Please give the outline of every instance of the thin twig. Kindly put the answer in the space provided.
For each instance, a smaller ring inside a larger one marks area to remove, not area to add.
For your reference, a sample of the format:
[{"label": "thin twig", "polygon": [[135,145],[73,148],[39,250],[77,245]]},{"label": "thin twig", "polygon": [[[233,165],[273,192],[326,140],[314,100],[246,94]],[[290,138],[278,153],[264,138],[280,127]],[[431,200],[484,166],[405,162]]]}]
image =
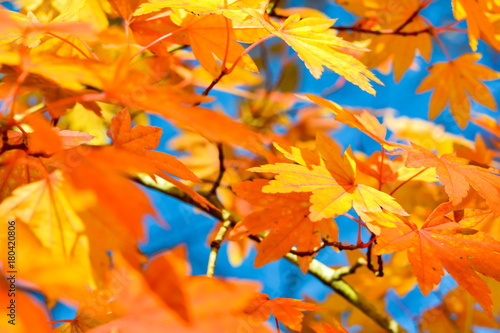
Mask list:
[{"label": "thin twig", "polygon": [[221,226],[216,236],[210,245],[211,249],[209,257],[208,265],[207,270],[207,277],[213,277],[214,275],[217,258],[220,247],[227,233],[235,224],[231,221],[226,219]]},{"label": "thin twig", "polygon": [[406,180],[404,181],[388,194],[391,196],[399,189],[407,183],[422,173],[428,169],[429,168],[424,168],[426,169],[421,170]]},{"label": "thin twig", "polygon": [[338,279],[339,279],[345,276],[350,275],[355,273],[357,269],[363,266],[367,266],[367,261],[363,258],[358,258],[358,260],[351,266],[347,266],[336,268],[335,267],[335,271],[339,274],[337,275]]},{"label": "thin twig", "polygon": [[[268,36],[263,38],[255,42],[248,47],[236,60],[230,68],[222,68],[221,72],[210,84],[207,88],[203,91],[202,96],[208,96],[208,95],[214,86],[226,75],[231,74],[234,69],[238,63],[248,52],[261,43],[273,37],[274,37],[274,35],[270,35]],[[193,106],[197,106],[201,104],[201,101],[194,104],[193,105]]]},{"label": "thin twig", "polygon": [[219,171],[218,176],[211,189],[208,194],[208,196],[216,195],[217,188],[220,186],[223,177],[225,172],[224,160],[223,145],[222,143],[217,143],[218,152],[219,166]]},{"label": "thin twig", "polygon": [[[371,244],[368,246],[366,255],[367,257],[367,267],[370,271],[374,272],[375,270],[373,266],[371,256],[372,258],[372,253],[373,243],[369,243]],[[371,240],[374,240],[375,236],[376,235],[372,233],[371,238]]]},{"label": "thin twig", "polygon": [[387,35],[410,36],[416,36],[420,34],[425,33],[431,34],[434,28],[429,27],[419,30],[408,32],[404,32],[402,31],[396,32],[393,30],[375,30],[367,29],[355,26],[333,26],[330,28],[340,31],[350,31],[370,34],[377,35]]},{"label": "thin twig", "polygon": [[415,12],[402,24],[396,29],[395,28],[394,33],[398,33],[414,20],[417,17],[421,10],[425,8],[431,2],[424,2],[422,3],[421,3]]},{"label": "thin twig", "polygon": [[452,59],[446,47],[439,37],[435,34],[432,34],[433,37],[436,41],[442,50],[448,61],[451,62],[452,60]]},{"label": "thin twig", "polygon": [[77,36],[76,36],[80,41],[86,48],[93,57],[98,61],[100,61],[99,57],[98,57],[92,49],[81,37]]},{"label": "thin twig", "polygon": [[378,255],[377,258],[378,265],[378,269],[375,273],[376,276],[378,277],[382,277],[384,276],[383,267],[383,260],[382,255]]},{"label": "thin twig", "polygon": [[[90,59],[91,59],[86,53],[73,43],[67,39],[57,35],[49,32],[47,35],[51,36],[60,40],[70,45],[71,46],[84,56],[85,58]],[[82,41],[81,38],[80,41]]]},{"label": "thin twig", "polygon": [[310,251],[297,251],[293,249],[289,252],[299,257],[309,256],[313,255],[317,253],[321,250],[329,246],[336,247],[339,251],[348,250],[352,251],[353,250],[360,249],[369,248],[373,241],[375,241],[376,237],[374,237],[367,243],[360,242],[356,245],[352,244],[344,244],[340,242],[334,241],[328,241],[324,239],[323,240],[321,245]]}]

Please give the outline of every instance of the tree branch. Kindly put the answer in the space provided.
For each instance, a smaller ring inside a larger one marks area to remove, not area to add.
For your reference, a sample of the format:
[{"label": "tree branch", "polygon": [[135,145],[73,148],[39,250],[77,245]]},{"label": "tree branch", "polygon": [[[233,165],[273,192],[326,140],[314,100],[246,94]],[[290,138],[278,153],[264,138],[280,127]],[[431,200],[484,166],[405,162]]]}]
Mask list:
[{"label": "tree branch", "polygon": [[[336,270],[328,267],[322,263],[316,260],[313,260],[310,265],[308,272],[315,277],[321,282],[336,292],[372,319],[381,327],[392,333],[404,332],[397,322],[392,319],[385,314],[378,311],[373,304],[362,295],[356,292],[348,283],[341,279],[345,271],[343,268]],[[293,264],[298,265],[297,256],[289,253],[284,257]]]},{"label": "tree branch", "polygon": [[211,189],[208,194],[209,196],[216,195],[216,193],[217,189],[220,185],[225,172],[224,157],[223,148],[223,144],[219,142],[220,143],[217,143],[218,154],[219,164],[219,171],[218,176]]},{"label": "tree branch", "polygon": [[228,231],[233,227],[235,223],[228,220],[223,222],[214,240],[210,243],[211,249],[208,265],[207,272],[207,277],[214,277],[215,268],[218,252],[223,241]]},{"label": "tree branch", "polygon": [[[405,332],[398,324],[398,323],[385,314],[378,311],[373,304],[362,295],[357,293],[350,285],[341,278],[350,272],[352,268],[348,268],[342,267],[338,269],[333,269],[314,259],[311,263],[308,272],[325,285],[338,293],[348,301],[371,318],[381,327],[392,333]],[[215,218],[229,224],[236,223],[242,219],[239,216],[224,209],[218,210],[212,208],[204,209],[189,196],[168,182],[158,177],[156,183],[152,178],[147,175],[142,174],[131,179],[136,182],[151,189],[153,189],[177,199],[183,202],[202,209]],[[289,253],[284,257],[292,263],[299,266],[296,254]],[[261,241],[259,237],[254,236],[249,238],[257,241]],[[208,199],[214,201],[214,196]],[[212,202],[217,206],[219,202]],[[220,229],[218,235],[223,233]]]},{"label": "tree branch", "polygon": [[433,27],[429,27],[419,30],[407,32],[392,30],[375,30],[367,29],[355,26],[333,26],[330,28],[340,31],[350,31],[370,34],[377,35],[387,35],[410,36],[416,36],[420,34],[425,33],[432,34]]}]

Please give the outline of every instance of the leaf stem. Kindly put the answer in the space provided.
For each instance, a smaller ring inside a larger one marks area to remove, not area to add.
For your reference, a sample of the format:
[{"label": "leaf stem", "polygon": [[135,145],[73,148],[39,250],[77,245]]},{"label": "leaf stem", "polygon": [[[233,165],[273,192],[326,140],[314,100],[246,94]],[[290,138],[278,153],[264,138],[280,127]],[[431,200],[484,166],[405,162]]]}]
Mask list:
[{"label": "leaf stem", "polygon": [[[270,35],[257,41],[252,44],[243,52],[240,55],[229,69],[225,68],[222,68],[221,72],[218,77],[213,80],[207,88],[203,91],[202,96],[208,96],[208,95],[214,86],[226,75],[230,74],[234,69],[238,63],[242,58],[244,56],[252,49],[261,43],[273,37],[274,37],[274,35]],[[193,106],[197,106],[201,104],[201,102],[196,102],[198,103],[193,104]]]},{"label": "leaf stem", "polygon": [[406,180],[404,181],[400,184],[393,190],[388,194],[392,196],[394,193],[407,183],[422,173],[428,169],[429,168],[424,168]]},{"label": "leaf stem", "polygon": [[448,61],[451,62],[452,60],[452,59],[446,47],[439,37],[438,38],[437,34],[433,33],[432,36],[436,41],[442,50]]},{"label": "leaf stem", "polygon": [[60,40],[70,45],[71,46],[84,56],[85,58],[90,59],[92,58],[86,54],[86,53],[73,43],[67,39],[59,36],[55,34],[48,32],[47,35],[51,36]]},{"label": "leaf stem", "polygon": [[185,30],[187,29],[187,27],[183,27],[181,28],[176,30],[172,32],[162,36],[157,39],[141,49],[131,56],[130,61],[140,54],[146,50],[150,47],[163,40],[175,34]]}]

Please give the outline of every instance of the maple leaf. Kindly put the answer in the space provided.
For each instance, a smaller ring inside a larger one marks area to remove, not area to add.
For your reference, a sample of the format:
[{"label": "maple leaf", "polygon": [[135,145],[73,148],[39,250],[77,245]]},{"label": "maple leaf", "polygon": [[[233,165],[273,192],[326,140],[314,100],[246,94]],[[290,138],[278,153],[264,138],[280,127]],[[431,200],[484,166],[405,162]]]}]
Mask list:
[{"label": "maple leaf", "polygon": [[304,315],[301,311],[321,310],[322,309],[311,303],[303,302],[297,299],[281,298],[270,299],[267,294],[256,293],[249,304],[244,310],[245,315],[251,318],[262,322],[268,320],[271,314],[272,313],[275,318],[289,328],[296,331],[300,331],[302,328],[301,322]]},{"label": "maple leaf", "polygon": [[247,8],[251,8],[263,13],[267,6],[268,0],[204,0],[200,1],[196,0],[151,0],[147,3],[142,4],[134,13],[134,16],[142,15],[161,10],[168,7],[169,8],[182,9],[203,15],[216,14],[221,14],[229,18],[242,21],[244,19],[248,16],[242,9]]},{"label": "maple leaf", "polygon": [[[371,52],[364,53],[360,59],[368,68],[381,67],[389,61],[393,62],[393,68],[396,81],[400,80],[413,61],[417,51],[429,62],[432,45],[432,37],[430,33],[420,33],[415,35],[383,34],[377,35],[354,32],[349,34],[342,33],[342,36],[349,40],[362,41]],[[422,31],[427,28],[424,19],[418,14],[426,5],[418,0],[382,0],[375,3],[371,1],[337,0],[337,3],[363,18],[354,24],[356,28],[374,31],[397,31],[403,34],[413,32]]]},{"label": "maple leaf", "polygon": [[196,182],[200,181],[185,165],[178,161],[175,157],[168,154],[150,150],[155,149],[159,146],[162,133],[162,129],[158,127],[138,125],[132,129],[130,113],[126,107],[112,119],[108,136],[112,139],[115,146],[144,157],[149,160],[160,169],[176,176],[180,178]]},{"label": "maple leaf", "polygon": [[500,176],[496,170],[492,170],[479,166],[468,160],[451,155],[438,156],[426,149],[413,143],[411,147],[405,146],[407,157],[405,164],[408,167],[420,167],[435,168],[440,181],[454,206],[456,206],[461,203],[468,193],[472,186],[486,202],[495,215],[500,215],[500,205],[499,201],[500,195]]},{"label": "maple leaf", "polygon": [[162,178],[170,182],[188,194],[197,202],[204,207],[214,207],[205,198],[189,187],[164,173],[167,172],[180,178],[196,182],[201,181],[187,167],[173,156],[165,153],[150,150],[158,147],[162,133],[162,129],[158,127],[137,125],[132,130],[131,125],[131,119],[129,111],[125,107],[117,116],[112,119],[110,129],[108,135],[113,139],[113,143],[116,147],[121,148],[134,153],[145,158],[163,172]]},{"label": "maple leaf", "polygon": [[[0,157],[0,161],[1,165],[0,170],[0,202],[11,194],[14,189],[25,184],[37,181],[43,178],[43,174],[42,170],[46,170],[50,173],[54,171],[55,167],[51,161],[43,158],[29,155],[26,151],[19,149],[13,149],[4,152]],[[12,139],[15,135],[16,141],[10,143],[15,143],[21,138],[20,133],[12,131]]]},{"label": "maple leaf", "polygon": [[[42,268],[53,265],[50,275],[58,270],[56,265],[61,265],[60,278],[69,278],[72,274],[62,268],[64,268],[78,272],[79,277],[74,279],[76,288],[71,287],[63,288],[65,292],[73,296],[78,288],[84,286],[95,286],[95,280],[92,274],[92,267],[89,256],[89,240],[85,224],[77,213],[95,204],[95,198],[91,193],[78,192],[70,187],[63,177],[60,171],[56,171],[42,179],[19,187],[0,204],[0,217],[5,220],[13,220],[18,221],[19,232],[23,233],[22,241],[26,242],[26,251],[33,251],[38,253],[38,261],[28,260],[25,269],[29,279],[38,283],[50,297],[59,297],[61,293],[61,280],[48,278],[47,272]],[[19,259],[28,257],[30,254],[19,251]],[[64,280],[63,285],[69,283]]]},{"label": "maple leaf", "polygon": [[[216,77],[220,74],[220,67],[217,63],[214,55],[220,59],[226,58],[228,64],[234,63],[238,60],[237,66],[256,72],[259,71],[250,56],[246,55],[239,59],[244,50],[243,46],[235,41],[235,35],[230,21],[226,22],[227,19],[220,15],[212,15],[199,17],[188,13],[183,16],[173,14],[167,17],[161,17],[153,19],[137,20],[130,25],[137,40],[143,44],[147,45],[157,39],[170,33],[173,35],[164,41],[182,45],[190,45],[194,55],[200,62],[203,68]],[[153,46],[152,50],[162,52],[168,54],[163,45]],[[206,31],[210,31],[209,35]]]},{"label": "maple leaf", "polygon": [[263,188],[263,192],[268,193],[312,192],[311,198],[310,217],[312,221],[316,221],[327,218],[345,214],[349,209],[354,208],[358,214],[365,212],[386,210],[403,215],[408,215],[402,207],[389,195],[369,186],[356,183],[356,166],[352,151],[349,147],[342,158],[330,139],[322,135],[317,136],[317,148],[319,155],[293,147],[286,150],[275,144],[276,148],[282,152],[289,159],[299,164],[282,163],[270,164],[250,169],[250,171],[276,173],[275,179]]},{"label": "maple leaf", "polygon": [[496,109],[496,104],[488,88],[479,80],[494,80],[500,78],[500,73],[482,65],[474,63],[481,58],[481,54],[465,54],[450,62],[440,63],[435,64],[429,68],[430,73],[421,83],[417,89],[417,93],[435,89],[431,97],[429,111],[430,120],[436,118],[449,102],[450,111],[456,122],[461,128],[465,128],[470,116],[470,102],[467,94],[476,101],[492,109]]},{"label": "maple leaf", "polygon": [[[52,331],[48,323],[48,314],[42,307],[40,302],[31,298],[24,292],[18,289],[16,291],[15,306],[16,304],[15,312],[12,317],[8,307],[11,303],[12,299],[10,295],[11,291],[11,281],[6,279],[10,276],[6,274],[0,278],[0,301],[7,306],[2,310],[1,313],[5,320],[0,323],[0,330],[5,333],[28,333],[32,332],[49,333]],[[22,302],[23,306],[16,306]],[[14,325],[8,321],[11,321],[16,324]]]},{"label": "maple leaf", "polygon": [[393,112],[384,114],[384,123],[392,133],[392,135],[398,138],[405,139],[430,150],[435,149],[439,155],[453,153],[455,147],[458,146],[472,147],[472,142],[461,136],[447,132],[443,125],[438,124],[418,118],[412,118],[404,116],[395,117]]},{"label": "maple leaf", "polygon": [[[75,147],[90,141],[94,137],[86,133],[67,130],[61,130],[58,128],[52,127],[46,119],[40,116],[31,115],[24,118],[23,121],[31,127],[33,131],[26,133],[26,145],[30,154],[52,155],[64,149]],[[18,133],[21,139],[22,135]]]},{"label": "maple leaf", "polygon": [[88,293],[88,295],[84,301],[79,304],[75,317],[75,318],[60,326],[55,329],[53,333],[77,333],[86,332],[95,327],[97,327],[111,321],[116,317],[112,312],[112,307],[110,302],[111,292],[108,290],[101,290],[97,289]]},{"label": "maple leaf", "polygon": [[[85,230],[82,222],[71,205],[68,197],[62,188],[63,184],[63,178],[61,172],[56,171],[44,179],[20,187],[13,191],[12,195],[3,201],[0,205],[0,216],[10,219],[16,218],[28,224],[40,240],[46,247],[54,250],[54,254],[65,256],[70,256],[77,249],[81,250],[86,248],[86,242],[85,238],[78,235]],[[82,201],[81,208],[86,205]]]},{"label": "maple leaf", "polygon": [[[459,286],[450,291],[442,300],[442,304],[427,310],[421,317],[421,321],[419,324],[419,330],[426,330],[430,332],[442,332],[452,330],[457,326],[460,331],[470,331],[472,323],[476,326],[485,327],[496,329],[500,328],[499,324],[495,319],[490,317],[484,312],[476,308],[468,298],[470,297],[464,288]],[[467,320],[468,316],[474,318]]]},{"label": "maple leaf", "polygon": [[85,22],[69,22],[84,6],[87,1],[70,1],[67,8],[61,11],[61,14],[54,18],[49,22],[41,23],[31,11],[26,16],[22,14],[4,9],[0,9],[0,20],[2,20],[2,30],[0,33],[0,44],[9,43],[20,38],[25,45],[32,48],[38,46],[44,36],[48,33],[65,33],[78,34],[87,37],[91,37],[94,33],[91,26]]},{"label": "maple leaf", "polygon": [[446,214],[453,208],[450,201],[437,207],[429,216],[423,225],[419,227],[407,219],[392,214],[368,213],[375,221],[389,227],[382,229],[374,249],[374,254],[379,255],[396,251],[408,250],[408,257],[421,290],[424,295],[428,295],[434,285],[438,284],[444,273],[443,268],[463,287],[476,299],[484,310],[491,315],[492,300],[489,296],[490,292],[485,282],[475,272],[500,280],[500,243],[487,234],[472,228],[489,216],[491,212],[475,209],[465,209],[463,218],[458,221],[453,220]]},{"label": "maple leaf", "polygon": [[129,23],[134,20],[133,19],[133,14],[141,4],[146,2],[146,0],[110,0],[109,3],[118,14],[121,18],[122,18],[128,23]]},{"label": "maple leaf", "polygon": [[305,98],[319,105],[328,109],[335,114],[334,119],[353,128],[355,128],[361,131],[382,145],[387,149],[391,150],[394,144],[385,140],[385,138],[387,131],[385,125],[380,123],[377,118],[364,109],[360,114],[355,114],[343,108],[334,102],[325,99],[311,94],[306,94]]},{"label": "maple leaf", "polygon": [[328,67],[338,74],[344,77],[350,82],[358,86],[363,90],[375,95],[375,91],[369,82],[369,79],[382,84],[363,64],[347,52],[359,53],[367,50],[356,46],[337,37],[328,32],[335,20],[330,20],[321,18],[313,17],[301,19],[299,14],[295,14],[287,18],[281,26],[277,23],[265,17],[254,10],[248,9],[244,9],[255,18],[272,34],[280,38],[296,51],[314,77],[319,78],[323,71],[323,66]]},{"label": "maple leaf", "polygon": [[[279,259],[289,252],[292,247],[297,244],[296,250],[302,252],[309,252],[320,246],[323,238],[333,241],[337,240],[337,227],[334,221],[328,219],[312,222],[309,217],[309,194],[305,193],[277,194],[270,194],[262,193],[262,188],[268,184],[268,180],[258,179],[251,181],[243,182],[232,187],[238,196],[254,205],[263,209],[257,210],[247,215],[231,232],[230,239],[235,240],[247,235],[256,235],[266,230],[273,229],[257,247],[258,253],[255,259],[255,266],[260,267],[272,261]],[[301,269],[304,274],[308,271],[309,265],[315,255],[298,257]]]},{"label": "maple leaf", "polygon": [[[145,214],[156,216],[155,211],[144,192],[134,185],[130,180],[139,173],[153,175],[159,172],[158,168],[149,160],[129,151],[115,147],[107,146],[103,147],[90,147],[83,154],[75,149],[65,150],[53,157],[60,165],[65,177],[76,190],[91,191],[99,204],[88,207],[87,211],[93,211],[95,215],[94,219],[104,224],[111,223],[125,226],[129,233],[135,237],[143,238],[143,227],[141,223]],[[124,201],[128,204],[123,205]]]},{"label": "maple leaf", "polygon": [[333,325],[325,323],[321,324],[313,325],[310,327],[317,333],[349,333],[339,322],[334,319],[334,323]]},{"label": "maple leaf", "polygon": [[148,266],[144,273],[145,279],[149,287],[153,290],[170,309],[174,311],[184,320],[189,323],[192,322],[192,316],[187,303],[186,294],[183,283],[183,269],[178,267],[186,261],[186,247],[180,247],[161,256],[154,258]]},{"label": "maple leaf", "polygon": [[457,20],[461,20],[466,19],[467,21],[469,41],[470,46],[473,51],[477,51],[478,39],[484,36],[497,50],[500,49],[500,43],[495,37],[495,29],[487,14],[485,13],[485,9],[488,8],[487,12],[492,11],[493,6],[498,5],[493,3],[489,6],[484,2],[478,3],[477,1],[469,0],[452,0],[453,14]]},{"label": "maple leaf", "polygon": [[116,65],[115,72],[107,77],[103,77],[103,87],[108,97],[125,106],[159,114],[172,121],[178,126],[188,129],[192,129],[211,141],[237,145],[246,149],[258,155],[269,156],[270,154],[263,144],[266,140],[265,136],[253,131],[247,126],[237,122],[225,114],[220,113],[201,107],[189,107],[185,105],[207,100],[207,98],[199,95],[189,94],[170,85],[144,84],[145,95],[135,98],[135,91],[137,87],[136,80],[148,82],[158,78],[156,74],[145,75],[141,72],[131,69],[127,58],[122,58],[120,63]]},{"label": "maple leaf", "polygon": [[[113,308],[117,319],[92,329],[88,333],[108,333],[114,329],[124,333],[133,333],[138,332],[148,326],[148,332],[155,333],[164,332],[166,327],[174,332],[184,333],[195,332],[215,333],[233,331],[235,327],[244,327],[253,333],[269,333],[268,329],[261,325],[251,321],[247,322],[242,320],[243,311],[259,287],[257,283],[245,281],[223,281],[202,276],[184,277],[182,284],[192,318],[191,324],[187,325],[177,314],[166,308],[140,272],[135,270],[121,258],[118,255],[112,273],[116,283],[112,284],[111,289],[115,302]],[[161,294],[166,290],[160,290]]]},{"label": "maple leaf", "polygon": [[[78,91],[64,88],[59,84],[54,81],[55,75],[50,78],[30,73],[25,78],[22,85],[19,89],[19,94],[25,96],[36,91],[39,91],[45,94],[45,103],[48,107],[50,116],[54,118],[58,118],[65,114],[70,109],[74,107],[76,103],[71,103],[58,107],[52,107],[53,103],[59,100],[71,97],[77,98],[94,91],[83,89]],[[0,87],[0,96],[3,98],[8,98],[8,92],[15,88],[21,78],[21,73],[17,67],[4,65],[0,71],[6,75],[3,78]],[[97,115],[101,115],[99,105],[92,101],[86,102],[81,100],[79,104],[87,109],[96,113]],[[30,68],[36,71],[36,65]],[[38,58],[32,54],[31,57]],[[49,69],[50,64],[46,64]],[[37,61],[33,59],[35,63]]]}]

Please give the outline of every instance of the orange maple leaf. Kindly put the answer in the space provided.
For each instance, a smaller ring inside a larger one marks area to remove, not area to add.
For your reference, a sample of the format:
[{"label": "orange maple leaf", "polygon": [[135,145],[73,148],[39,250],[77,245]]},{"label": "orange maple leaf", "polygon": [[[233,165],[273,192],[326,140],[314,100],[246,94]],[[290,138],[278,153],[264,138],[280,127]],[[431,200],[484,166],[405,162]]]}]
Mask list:
[{"label": "orange maple leaf", "polygon": [[[194,55],[204,69],[208,71],[213,77],[217,77],[220,73],[220,66],[217,64],[215,56],[219,59],[226,59],[228,63],[232,64],[239,60],[237,65],[252,71],[258,72],[257,68],[250,56],[246,55],[239,59],[240,56],[245,50],[243,46],[235,41],[235,36],[231,22],[221,15],[211,15],[199,17],[189,13],[182,17],[175,15],[171,15],[167,17],[161,17],[152,19],[148,18],[144,20],[137,18],[131,26],[132,30],[136,39],[142,44],[148,45],[155,40],[172,33],[172,36],[162,39],[167,42],[180,45],[190,45]],[[153,51],[168,55],[168,52],[162,44],[157,44],[151,48]]]},{"label": "orange maple leaf", "polygon": [[321,310],[322,309],[311,303],[303,302],[297,299],[281,298],[270,299],[268,295],[260,293],[255,293],[255,296],[244,311],[245,315],[255,320],[261,321],[265,321],[269,319],[271,314],[272,313],[276,319],[292,330],[299,331],[303,328],[301,322],[304,315],[301,311]]},{"label": "orange maple leaf", "polygon": [[[230,239],[236,240],[249,235],[256,235],[266,230],[273,229],[257,247],[258,253],[255,259],[255,266],[260,267],[270,262],[282,258],[297,243],[297,251],[304,252],[312,251],[321,245],[322,237],[332,241],[337,240],[338,231],[335,222],[330,219],[324,219],[317,222],[312,222],[309,217],[310,195],[306,193],[296,193],[286,194],[276,193],[272,194],[262,193],[262,188],[268,184],[268,180],[259,179],[251,181],[243,182],[232,187],[238,196],[258,207],[263,207],[251,213],[238,223],[230,235]],[[314,255],[297,257],[303,274],[307,272]]]},{"label": "orange maple leaf", "polygon": [[456,221],[446,215],[453,208],[450,201],[437,207],[429,216],[423,225],[419,227],[405,218],[387,213],[367,213],[373,220],[383,226],[373,252],[378,255],[399,251],[408,250],[408,257],[421,290],[424,295],[428,295],[434,285],[438,284],[444,273],[443,268],[478,301],[481,306],[487,313],[491,314],[492,301],[489,296],[490,292],[486,284],[475,272],[500,280],[500,243],[488,234],[471,228],[475,226],[491,214],[490,212],[476,209],[465,209],[462,220]]},{"label": "orange maple leaf", "polygon": [[431,97],[429,113],[429,118],[434,119],[445,108],[449,100],[450,111],[457,123],[461,128],[465,128],[469,119],[470,107],[470,102],[467,94],[476,101],[492,109],[496,109],[496,103],[489,90],[480,80],[494,80],[500,78],[500,73],[482,65],[474,63],[481,58],[481,54],[476,53],[474,54],[465,54],[452,61],[435,64],[429,68],[430,73],[421,83],[416,92],[419,93],[433,89],[435,89]]},{"label": "orange maple leaf", "polygon": [[98,290],[98,289],[88,293],[87,297],[84,301],[80,303],[74,319],[70,320],[62,320],[66,323],[58,327],[54,330],[54,333],[74,333],[87,332],[93,328],[104,324],[112,320],[116,317],[112,312],[112,301],[110,302],[112,295],[109,290]]},{"label": "orange maple leaf", "polygon": [[313,325],[309,326],[317,333],[349,333],[335,318],[331,318],[334,323],[333,325],[325,323]]},{"label": "orange maple leaf", "polygon": [[[183,333],[201,332],[208,333],[230,332],[240,325],[252,333],[270,333],[269,329],[259,323],[243,321],[244,310],[253,298],[256,291],[259,287],[258,283],[247,281],[223,281],[203,276],[182,277],[182,286],[192,320],[188,326],[182,319],[158,297],[157,290],[151,288],[156,285],[151,280],[147,281],[140,272],[131,268],[121,257],[117,256],[113,270],[112,275],[116,282],[112,284],[112,293],[114,297],[114,309],[117,319],[91,329],[88,333],[108,333],[114,330],[125,333],[134,333],[143,331],[146,326],[149,333],[163,333],[167,327],[170,332]],[[160,260],[154,274],[159,274],[165,268],[160,268],[166,261]],[[168,297],[165,290],[158,290],[164,297]]]},{"label": "orange maple leaf", "polygon": [[178,161],[175,157],[165,153],[150,150],[158,147],[161,137],[162,129],[158,127],[137,125],[132,130],[131,123],[131,119],[129,111],[126,107],[116,116],[112,119],[109,133],[108,134],[113,140],[114,146],[136,154],[145,158],[162,171],[161,176],[188,194],[197,202],[204,207],[214,207],[205,198],[189,187],[167,174],[167,172],[180,178],[196,182],[201,181],[182,162]]},{"label": "orange maple leaf", "polygon": [[500,43],[496,37],[496,34],[494,26],[490,20],[490,16],[494,16],[493,8],[498,7],[498,2],[489,4],[485,1],[480,2],[472,0],[452,0],[453,13],[456,19],[461,20],[466,19],[467,21],[469,42],[470,46],[473,51],[477,51],[478,40],[481,36],[485,39],[494,47],[498,50],[500,49]]},{"label": "orange maple leaf", "polygon": [[480,166],[474,165],[475,163],[469,160],[451,155],[438,156],[426,149],[415,144],[411,146],[404,146],[407,156],[405,164],[408,167],[420,167],[435,168],[440,181],[454,206],[459,205],[467,195],[472,186],[486,202],[495,215],[500,215],[500,176],[495,169],[490,169]]},{"label": "orange maple leaf", "polygon": [[[12,313],[9,307],[13,298],[10,297],[11,289],[11,280],[7,280],[9,277],[8,273],[0,277],[0,300],[4,305],[0,313],[4,319],[0,323],[0,331],[4,333],[29,333],[33,332],[42,333],[50,333],[52,331],[48,322],[48,315],[42,306],[42,303],[29,297],[29,296],[18,288],[15,292],[14,312]],[[12,320],[15,324],[14,325],[8,322]],[[18,304],[24,304],[21,306]]]}]

